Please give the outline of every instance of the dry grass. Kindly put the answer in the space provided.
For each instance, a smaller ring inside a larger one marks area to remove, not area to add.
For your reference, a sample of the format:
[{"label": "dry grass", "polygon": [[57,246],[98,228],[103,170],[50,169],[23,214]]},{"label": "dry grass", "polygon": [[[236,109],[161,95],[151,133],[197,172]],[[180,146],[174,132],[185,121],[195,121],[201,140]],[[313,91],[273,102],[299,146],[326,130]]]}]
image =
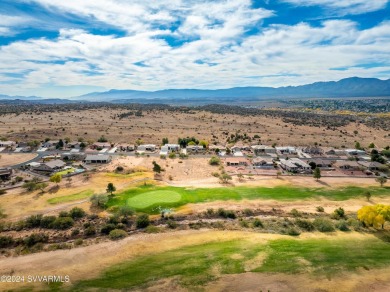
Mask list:
[{"label": "dry grass", "polygon": [[0,153],[0,167],[6,167],[25,162],[30,160],[37,156],[37,154],[33,153]]},{"label": "dry grass", "polygon": [[[160,144],[163,137],[168,137],[171,142],[176,142],[178,137],[193,136],[211,141],[225,142],[227,137],[222,133],[228,131],[229,135],[240,131],[252,137],[256,134],[260,136],[263,143],[270,144],[286,144],[299,145],[312,144],[316,141],[324,146],[343,146],[352,147],[357,139],[363,147],[372,142],[376,143],[379,147],[383,147],[389,143],[384,136],[389,133],[383,130],[378,130],[359,124],[352,124],[338,128],[334,131],[321,128],[305,126],[296,126],[282,122],[281,118],[274,118],[262,116],[248,117],[228,114],[224,115],[205,112],[198,112],[194,114],[190,114],[160,111],[155,110],[148,112],[144,111],[144,117],[132,116],[122,120],[112,119],[117,115],[128,111],[120,109],[98,109],[84,111],[58,112],[35,114],[20,113],[20,115],[8,114],[0,117],[0,133],[10,139],[23,140],[27,134],[30,139],[60,138],[69,137],[74,140],[80,137],[95,140],[104,134],[111,142],[119,142],[134,143],[137,138],[141,138],[147,143],[155,143]],[[352,131],[358,130],[359,134],[355,136]],[[340,134],[341,130],[349,134]]]}]

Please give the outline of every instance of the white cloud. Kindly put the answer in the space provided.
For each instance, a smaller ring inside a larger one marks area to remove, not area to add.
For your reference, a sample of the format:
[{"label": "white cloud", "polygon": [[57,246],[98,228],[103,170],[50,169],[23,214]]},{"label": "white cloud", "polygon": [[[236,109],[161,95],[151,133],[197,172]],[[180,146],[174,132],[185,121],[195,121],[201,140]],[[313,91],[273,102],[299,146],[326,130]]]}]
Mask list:
[{"label": "white cloud", "polygon": [[[36,39],[22,40],[0,47],[0,92],[18,94],[38,92],[40,88],[64,88],[68,86],[95,86],[107,88],[153,90],[169,88],[215,88],[239,86],[276,86],[304,84],[321,80],[335,80],[356,75],[364,77],[386,77],[390,71],[390,22],[384,22],[370,29],[360,30],[358,23],[348,20],[329,20],[316,27],[304,22],[293,25],[272,25],[266,28],[261,26],[263,20],[272,16],[278,12],[252,8],[250,0],[202,1],[140,1],[88,0],[82,1],[34,0],[53,10],[81,15],[125,29],[127,34],[123,36],[94,34],[84,29],[72,28],[61,28],[56,39]],[[365,68],[361,65],[370,63],[382,64],[371,68]],[[245,32],[256,27],[259,32],[249,35]],[[178,41],[174,46],[165,37]],[[61,89],[60,96],[67,96],[67,92]]]},{"label": "white cloud", "polygon": [[390,0],[281,0],[281,1],[293,4],[299,6],[323,6],[329,8],[333,10],[334,14],[340,15],[355,14],[361,14],[375,11],[380,10],[385,8],[389,1]]}]

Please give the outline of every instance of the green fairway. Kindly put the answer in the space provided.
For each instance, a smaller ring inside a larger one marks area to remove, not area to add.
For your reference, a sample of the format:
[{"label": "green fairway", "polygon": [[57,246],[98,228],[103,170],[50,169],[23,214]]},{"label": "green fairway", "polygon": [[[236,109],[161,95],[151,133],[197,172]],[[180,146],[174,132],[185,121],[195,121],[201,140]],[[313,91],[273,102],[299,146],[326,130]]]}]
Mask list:
[{"label": "green fairway", "polygon": [[270,199],[284,201],[303,200],[324,198],[338,201],[356,198],[364,198],[364,193],[368,191],[375,197],[390,195],[390,188],[370,187],[372,188],[352,187],[354,186],[333,189],[325,188],[310,188],[282,186],[272,188],[260,187],[230,187],[208,188],[161,187],[152,185],[140,186],[142,187],[131,188],[118,194],[108,202],[108,207],[117,206],[130,205],[138,211],[154,214],[159,213],[159,208],[175,208],[190,203],[200,203],[204,202],[233,200],[237,201],[245,199],[251,200],[258,199]]},{"label": "green fairway", "polygon": [[79,200],[87,198],[93,195],[93,191],[91,190],[84,190],[86,191],[81,191],[81,192],[70,195],[52,198],[48,200],[48,203],[53,204],[57,204],[62,203]]},{"label": "green fairway", "polygon": [[173,191],[165,190],[155,190],[157,191],[152,191],[137,195],[128,199],[127,204],[131,207],[138,209],[142,209],[160,203],[174,203],[180,201],[181,197],[182,196],[178,193]]},{"label": "green fairway", "polygon": [[348,238],[310,239],[287,239],[272,240],[265,243],[242,240],[237,240],[205,244],[181,248],[166,252],[140,257],[109,268],[100,278],[80,282],[76,286],[79,291],[87,288],[108,289],[126,289],[138,286],[164,278],[178,276],[180,285],[191,287],[204,284],[216,278],[214,271],[217,267],[220,274],[236,274],[248,271],[245,267],[247,263],[257,257],[264,258],[249,270],[253,272],[307,273],[314,276],[323,275],[332,275],[344,271],[353,271],[360,268],[368,269],[384,267],[390,264],[390,245],[377,238],[360,239]]}]

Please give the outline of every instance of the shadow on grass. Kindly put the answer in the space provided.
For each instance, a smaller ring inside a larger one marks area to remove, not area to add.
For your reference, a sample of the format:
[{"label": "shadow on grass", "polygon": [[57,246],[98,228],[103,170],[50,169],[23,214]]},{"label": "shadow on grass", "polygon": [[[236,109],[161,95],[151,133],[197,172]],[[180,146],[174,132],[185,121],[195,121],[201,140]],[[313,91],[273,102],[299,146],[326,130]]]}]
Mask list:
[{"label": "shadow on grass", "polygon": [[59,191],[60,187],[59,185],[56,185],[52,187],[48,190],[48,193],[53,194],[53,193],[57,193]]}]

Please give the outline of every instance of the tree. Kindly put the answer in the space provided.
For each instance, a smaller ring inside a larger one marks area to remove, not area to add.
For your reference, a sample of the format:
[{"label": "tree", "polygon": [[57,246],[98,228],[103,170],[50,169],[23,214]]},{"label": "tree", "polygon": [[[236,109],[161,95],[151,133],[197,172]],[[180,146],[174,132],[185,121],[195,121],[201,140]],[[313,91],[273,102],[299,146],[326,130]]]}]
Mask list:
[{"label": "tree", "polygon": [[226,173],[222,173],[219,178],[220,178],[221,183],[225,184],[229,182],[231,179],[232,181],[232,177],[228,174]]},{"label": "tree", "polygon": [[168,138],[163,138],[162,141],[162,145],[165,145],[169,143],[169,142]]},{"label": "tree", "polygon": [[361,145],[360,142],[356,142],[355,145],[355,149],[360,150],[361,149]]},{"label": "tree", "polygon": [[107,138],[104,138],[106,137],[102,135],[98,140],[98,142],[108,142]]},{"label": "tree", "polygon": [[57,184],[57,186],[59,182],[60,183],[62,179],[62,175],[58,173],[53,174],[50,178],[50,182],[53,182]]},{"label": "tree", "polygon": [[62,149],[64,147],[64,143],[62,139],[60,139],[56,146],[56,149]]},{"label": "tree", "polygon": [[160,165],[158,164],[154,161],[152,162],[153,164],[153,172],[157,173],[161,173],[162,170]]},{"label": "tree", "polygon": [[91,199],[92,206],[96,207],[105,208],[108,201],[109,200],[107,195],[105,194],[95,194],[91,197],[90,201]]},{"label": "tree", "polygon": [[374,143],[370,143],[368,147],[369,148],[375,148],[375,144]]},{"label": "tree", "polygon": [[383,176],[379,176],[381,177],[377,177],[376,180],[375,178],[376,182],[380,183],[381,187],[383,187],[383,185],[387,183],[387,178]]},{"label": "tree", "polygon": [[109,195],[113,195],[113,192],[117,191],[116,190],[116,188],[113,183],[108,183],[106,191],[108,191],[106,192],[111,194]]},{"label": "tree", "polygon": [[320,168],[316,167],[314,170],[313,177],[318,181],[321,177],[321,172]]},{"label": "tree", "polygon": [[282,172],[281,171],[277,171],[277,175],[276,173],[277,177],[278,179],[282,174]]},{"label": "tree", "polygon": [[244,180],[244,175],[241,173],[237,174],[237,175],[239,182],[243,182]]},{"label": "tree", "polygon": [[219,157],[214,156],[210,158],[209,163],[211,165],[220,165],[221,162]]},{"label": "tree", "polygon": [[378,204],[379,205],[371,206],[365,206],[358,210],[357,214],[358,220],[359,220],[366,226],[370,226],[376,228],[380,226],[384,229],[384,225],[385,221],[390,221],[390,206],[386,205]]},{"label": "tree", "polygon": [[44,193],[44,189],[48,186],[48,184],[44,182],[40,182],[42,183],[37,183],[35,187],[41,191],[41,193]]},{"label": "tree", "polygon": [[368,202],[369,201],[370,201],[371,196],[372,196],[370,192],[368,191],[364,194]]}]

